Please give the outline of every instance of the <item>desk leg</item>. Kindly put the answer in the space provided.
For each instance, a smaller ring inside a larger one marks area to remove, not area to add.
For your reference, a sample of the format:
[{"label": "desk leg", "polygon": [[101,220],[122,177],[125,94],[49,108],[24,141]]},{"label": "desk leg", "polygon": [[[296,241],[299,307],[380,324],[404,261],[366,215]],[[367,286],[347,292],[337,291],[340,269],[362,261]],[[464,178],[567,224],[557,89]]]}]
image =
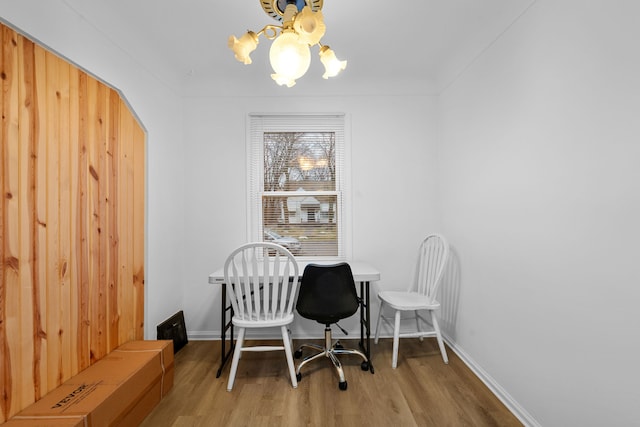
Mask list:
[{"label": "desk leg", "polygon": [[[233,316],[233,311],[231,306],[227,306],[226,301],[226,284],[222,284],[221,325],[221,361],[220,366],[216,374],[216,378],[219,378],[226,363],[234,349],[234,345],[233,341],[234,333],[233,323],[230,321]],[[230,328],[230,339],[229,352],[225,352],[226,348],[226,333]],[[226,312],[230,310],[230,320],[226,322]]]},{"label": "desk leg", "polygon": [[374,373],[374,369],[371,357],[370,334],[370,282],[360,282],[360,321],[361,337],[359,345],[365,354],[369,362],[369,369],[372,374]]}]

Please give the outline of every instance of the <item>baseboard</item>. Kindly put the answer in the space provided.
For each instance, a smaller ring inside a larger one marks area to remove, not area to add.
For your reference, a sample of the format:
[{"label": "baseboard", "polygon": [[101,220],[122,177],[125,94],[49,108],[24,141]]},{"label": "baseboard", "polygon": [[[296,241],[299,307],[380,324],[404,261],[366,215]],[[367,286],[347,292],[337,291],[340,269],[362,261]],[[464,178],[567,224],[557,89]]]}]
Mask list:
[{"label": "baseboard", "polygon": [[193,341],[206,340],[220,340],[221,336],[220,331],[188,331],[188,339]]},{"label": "baseboard", "polygon": [[[246,339],[280,339],[281,337],[278,328],[274,329],[253,330],[247,333]],[[188,339],[193,341],[204,340],[221,340],[221,333],[218,331],[188,331]],[[321,327],[316,335],[309,335],[307,334],[303,336],[292,333],[292,339],[299,340],[307,340],[324,339],[323,329]],[[339,332],[335,333],[334,338],[343,340],[354,339],[359,339],[360,333],[359,331],[349,331],[349,335],[345,335]],[[370,339],[373,340],[373,335]]]},{"label": "baseboard", "polygon": [[541,427],[541,424],[536,421],[515,399],[482,368],[462,349],[445,335],[443,339],[449,347],[490,390],[519,420],[525,427]]}]

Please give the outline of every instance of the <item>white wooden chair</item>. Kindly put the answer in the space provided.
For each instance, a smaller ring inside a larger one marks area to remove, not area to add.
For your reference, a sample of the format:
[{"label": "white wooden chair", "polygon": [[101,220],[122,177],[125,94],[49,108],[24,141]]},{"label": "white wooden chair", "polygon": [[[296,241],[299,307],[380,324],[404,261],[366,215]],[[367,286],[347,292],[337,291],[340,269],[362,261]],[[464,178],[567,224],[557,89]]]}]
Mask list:
[{"label": "white wooden chair", "polygon": [[[292,345],[288,327],[294,320],[293,312],[299,276],[298,266],[294,257],[286,248],[273,243],[257,242],[243,245],[233,251],[228,257],[224,266],[224,274],[228,298],[231,302],[233,310],[232,322],[238,331],[227,388],[228,392],[232,390],[241,354],[246,351],[265,351],[284,350],[292,386],[297,388],[297,382],[292,352]],[[257,328],[271,328],[280,327],[283,344],[279,346],[244,346],[246,329]]]},{"label": "white wooden chair", "polygon": [[[436,296],[448,257],[449,247],[445,238],[437,234],[433,234],[426,237],[420,245],[413,283],[412,282],[406,291],[382,291],[378,294],[381,304],[376,327],[375,338],[375,343],[378,344],[381,319],[391,326],[391,320],[383,314],[386,307],[392,308],[395,312],[393,327],[393,341],[392,368],[397,368],[399,337],[417,337],[421,340],[425,337],[436,337],[444,363],[448,363],[448,358],[436,316],[436,312],[440,307],[440,303],[436,300]],[[400,332],[400,325],[403,312],[413,312],[415,319],[416,330],[409,332]],[[422,329],[421,322],[431,326],[426,330]],[[422,315],[426,311],[429,315],[429,319],[425,319]]]}]

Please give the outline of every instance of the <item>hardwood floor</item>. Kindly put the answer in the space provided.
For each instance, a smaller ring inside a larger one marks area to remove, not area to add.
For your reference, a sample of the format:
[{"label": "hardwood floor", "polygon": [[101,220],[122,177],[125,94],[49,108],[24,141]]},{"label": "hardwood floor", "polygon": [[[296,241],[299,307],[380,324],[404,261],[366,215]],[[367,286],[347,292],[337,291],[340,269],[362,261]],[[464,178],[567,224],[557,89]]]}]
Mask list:
[{"label": "hardwood floor", "polygon": [[[429,426],[516,426],[522,425],[453,352],[449,351],[449,364],[445,365],[440,356],[435,339],[401,339],[398,369],[391,369],[391,339],[382,339],[372,349],[375,374],[361,370],[359,357],[341,357],[349,389],[339,391],[337,374],[328,360],[319,360],[306,366],[297,389],[291,387],[283,352],[247,353],[241,358],[233,391],[226,392],[230,360],[220,378],[215,378],[220,358],[220,341],[192,341],[176,354],[174,387],[145,420],[142,427],[229,426],[378,426],[382,427]],[[345,347],[357,348],[357,340],[340,340]],[[294,340],[294,347],[303,341]]]}]

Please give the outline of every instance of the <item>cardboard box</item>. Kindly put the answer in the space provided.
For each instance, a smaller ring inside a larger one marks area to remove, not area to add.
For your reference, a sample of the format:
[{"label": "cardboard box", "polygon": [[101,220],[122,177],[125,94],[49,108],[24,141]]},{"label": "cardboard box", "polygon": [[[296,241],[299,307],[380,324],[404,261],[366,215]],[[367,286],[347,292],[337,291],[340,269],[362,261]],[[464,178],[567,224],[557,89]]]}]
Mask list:
[{"label": "cardboard box", "polygon": [[[79,426],[87,427],[126,426],[138,425],[169,391],[173,385],[174,362],[172,341],[132,341],[121,346],[90,367],[79,373],[12,418],[11,421],[31,421],[33,427],[46,420],[44,425]],[[47,424],[55,420],[57,423],[68,422],[68,424]],[[79,419],[82,424],[73,424]]]},{"label": "cardboard box", "polygon": [[161,364],[163,371],[163,380],[161,383],[161,396],[163,397],[170,391],[173,386],[174,372],[174,352],[172,340],[162,340],[150,341],[131,341],[122,345],[115,350],[115,352],[160,352],[161,360]]}]

